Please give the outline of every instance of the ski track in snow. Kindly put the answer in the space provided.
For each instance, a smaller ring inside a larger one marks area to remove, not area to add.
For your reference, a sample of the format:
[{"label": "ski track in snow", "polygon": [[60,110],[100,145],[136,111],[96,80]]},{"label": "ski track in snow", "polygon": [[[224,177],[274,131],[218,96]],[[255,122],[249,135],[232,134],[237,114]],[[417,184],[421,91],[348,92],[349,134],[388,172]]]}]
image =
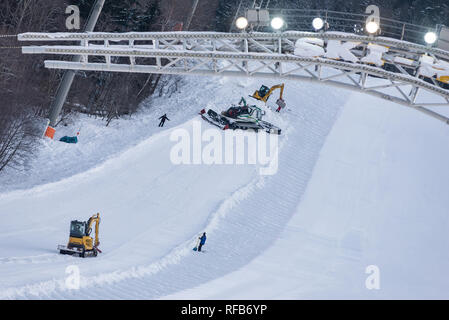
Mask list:
[{"label": "ski track in snow", "polygon": [[[16,287],[0,287],[0,298],[65,299],[93,298],[97,299],[138,298],[153,299],[194,287],[241,268],[263,252],[275,241],[294,212],[304,192],[324,142],[337,117],[346,95],[341,92],[334,92],[329,100],[321,95],[319,86],[311,86],[297,95],[293,88],[286,92],[286,100],[292,112],[287,111],[283,117],[288,117],[288,121],[284,121],[278,172],[272,176],[261,176],[255,175],[253,179],[222,201],[218,208],[203,222],[203,228],[208,234],[208,240],[205,247],[207,254],[193,253],[192,248],[196,238],[196,234],[186,239],[159,259],[148,264],[131,265],[131,267],[84,276],[82,269],[88,266],[89,261],[81,263],[81,289],[71,291],[65,288],[64,279],[53,276],[48,280]],[[59,184],[68,186],[104,169],[108,161],[86,172],[58,182],[36,187],[32,190],[14,191],[0,195],[0,204],[3,198],[21,197],[30,192],[42,192]],[[46,262],[60,261],[67,265],[78,258],[47,254],[32,256],[0,258],[0,265],[17,264],[45,265]],[[250,85],[234,84],[233,100],[236,100],[236,92],[246,92],[261,84],[251,80]],[[126,151],[131,154],[138,145]],[[110,162],[113,166],[115,157],[111,157]],[[300,86],[286,83],[292,87]],[[158,139],[156,135],[149,140]],[[230,90],[223,90],[227,95]],[[193,110],[202,109],[195,106]]]}]

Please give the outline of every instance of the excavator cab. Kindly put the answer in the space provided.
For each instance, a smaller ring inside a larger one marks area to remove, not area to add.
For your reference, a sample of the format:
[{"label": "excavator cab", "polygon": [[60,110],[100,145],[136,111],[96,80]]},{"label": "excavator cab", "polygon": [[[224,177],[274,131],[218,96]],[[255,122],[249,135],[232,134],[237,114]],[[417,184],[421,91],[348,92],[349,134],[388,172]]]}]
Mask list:
[{"label": "excavator cab", "polygon": [[[258,95],[261,99],[265,98],[270,91],[270,88],[266,87],[268,86],[262,85],[260,89],[257,92]],[[267,98],[268,100],[268,97]]]},{"label": "excavator cab", "polygon": [[[77,254],[82,257],[93,256],[97,256],[98,252],[102,253],[101,252],[98,247],[100,243],[98,235],[99,233],[99,229],[100,217],[98,212],[97,214],[92,216],[87,222],[75,220],[70,222],[70,227],[69,240],[67,246],[59,245],[58,248],[61,254]],[[95,240],[90,236],[92,229],[92,224],[95,223]]]},{"label": "excavator cab", "polygon": [[86,227],[86,222],[79,221],[75,220],[76,221],[71,221],[70,230],[70,237],[81,238],[85,235]]}]

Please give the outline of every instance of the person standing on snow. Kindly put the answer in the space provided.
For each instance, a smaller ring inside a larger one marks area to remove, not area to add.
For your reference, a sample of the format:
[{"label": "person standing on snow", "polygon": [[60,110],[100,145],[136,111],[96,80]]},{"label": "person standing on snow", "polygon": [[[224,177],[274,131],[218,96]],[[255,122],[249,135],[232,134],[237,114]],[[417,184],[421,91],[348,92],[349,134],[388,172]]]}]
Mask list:
[{"label": "person standing on snow", "polygon": [[166,120],[170,121],[170,118],[169,120],[166,114],[165,114],[162,116],[158,118],[161,120],[159,124],[159,127],[163,127]]},{"label": "person standing on snow", "polygon": [[200,239],[199,247],[198,245],[198,251],[200,252],[202,247],[205,243],[207,238],[206,236],[206,232],[204,232],[202,236],[198,239]]}]

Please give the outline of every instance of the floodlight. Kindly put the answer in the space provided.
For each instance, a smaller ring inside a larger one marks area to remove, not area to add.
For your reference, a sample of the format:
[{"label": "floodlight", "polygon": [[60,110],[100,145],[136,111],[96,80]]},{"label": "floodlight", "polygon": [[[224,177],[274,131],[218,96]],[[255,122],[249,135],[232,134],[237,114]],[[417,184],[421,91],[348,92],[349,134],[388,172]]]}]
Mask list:
[{"label": "floodlight", "polygon": [[434,44],[437,40],[437,36],[435,32],[430,32],[426,33],[426,34],[424,38],[425,42],[430,45]]},{"label": "floodlight", "polygon": [[320,30],[324,27],[324,23],[323,19],[322,19],[318,17],[316,18],[312,21],[313,28],[318,31],[319,30]]},{"label": "floodlight", "polygon": [[374,21],[371,21],[366,24],[366,31],[371,34],[375,34],[379,29],[379,25],[378,23]]},{"label": "floodlight", "polygon": [[284,24],[284,20],[283,19],[279,17],[276,17],[271,20],[271,24],[272,28],[277,30],[282,28]]},{"label": "floodlight", "polygon": [[236,24],[237,28],[242,30],[246,28],[248,25],[248,20],[244,17],[240,17],[236,20]]}]

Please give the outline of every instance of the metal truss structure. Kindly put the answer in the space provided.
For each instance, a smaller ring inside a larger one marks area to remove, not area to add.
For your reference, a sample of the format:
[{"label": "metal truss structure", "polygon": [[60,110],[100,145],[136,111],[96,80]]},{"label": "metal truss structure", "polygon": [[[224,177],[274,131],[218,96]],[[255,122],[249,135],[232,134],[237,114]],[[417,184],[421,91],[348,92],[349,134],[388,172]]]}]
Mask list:
[{"label": "metal truss structure", "polygon": [[[19,41],[49,41],[69,44],[45,46],[23,46],[22,53],[80,56],[80,61],[49,60],[45,61],[46,68],[76,70],[190,75],[257,77],[300,80],[316,82],[365,93],[415,109],[444,122],[449,125],[449,118],[441,112],[441,107],[449,111],[449,91],[444,79],[449,79],[449,69],[446,76],[439,66],[449,63],[449,52],[434,48],[390,38],[364,36],[337,32],[317,33],[307,32],[256,33],[178,32],[133,32],[129,33],[25,33],[18,36]],[[324,53],[331,42],[340,46],[350,43],[350,49],[344,49],[356,58],[351,61],[345,60],[344,55],[330,58],[325,55],[306,56],[295,54],[299,39],[310,41],[321,41]],[[386,48],[381,56],[382,64],[367,62],[365,58],[373,45]],[[419,72],[423,66],[423,56],[434,61],[435,76]]]}]

